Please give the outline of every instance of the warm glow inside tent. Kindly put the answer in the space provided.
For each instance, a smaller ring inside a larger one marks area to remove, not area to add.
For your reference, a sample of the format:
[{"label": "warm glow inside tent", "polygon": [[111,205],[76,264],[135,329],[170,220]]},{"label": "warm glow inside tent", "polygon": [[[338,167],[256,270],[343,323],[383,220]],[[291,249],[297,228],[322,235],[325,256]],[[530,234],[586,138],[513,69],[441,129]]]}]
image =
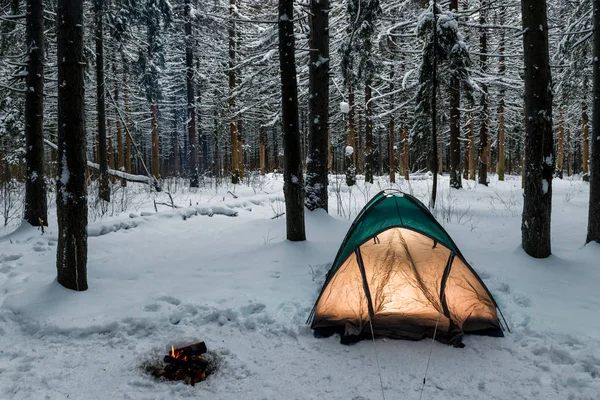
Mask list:
[{"label": "warm glow inside tent", "polygon": [[470,333],[503,336],[497,312],[497,305],[489,291],[476,273],[468,264],[450,237],[422,203],[410,195],[395,191],[384,191],[375,196],[358,215],[342,243],[309,319],[312,329],[323,336],[338,332],[345,338],[359,338],[373,335],[416,340],[433,336],[441,342],[460,345],[463,334]]}]

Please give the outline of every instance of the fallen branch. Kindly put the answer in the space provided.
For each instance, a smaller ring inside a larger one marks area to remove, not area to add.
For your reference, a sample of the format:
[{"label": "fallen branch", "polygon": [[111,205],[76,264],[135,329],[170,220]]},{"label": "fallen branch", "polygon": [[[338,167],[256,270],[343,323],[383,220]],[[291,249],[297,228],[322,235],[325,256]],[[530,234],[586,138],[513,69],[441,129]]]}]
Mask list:
[{"label": "fallen branch", "polygon": [[[156,181],[153,177],[149,177],[140,175],[135,175],[131,174],[121,171],[110,169],[106,170],[109,175],[117,177],[123,179],[127,181],[134,182],[143,183],[151,185],[156,185]],[[87,160],[87,166],[96,170],[100,170],[99,164]],[[55,150],[58,150],[58,146],[50,141],[46,139],[44,139],[45,144]]]}]

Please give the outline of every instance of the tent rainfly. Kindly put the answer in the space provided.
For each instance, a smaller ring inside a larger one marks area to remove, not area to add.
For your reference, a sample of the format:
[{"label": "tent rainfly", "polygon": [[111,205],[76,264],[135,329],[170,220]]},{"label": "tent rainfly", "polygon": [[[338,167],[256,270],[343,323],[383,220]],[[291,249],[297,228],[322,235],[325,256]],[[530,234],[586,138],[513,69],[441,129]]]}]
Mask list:
[{"label": "tent rainfly", "polygon": [[441,342],[461,347],[464,333],[503,337],[503,330],[497,315],[497,304],[481,279],[465,259],[454,242],[425,206],[412,196],[398,191],[383,191],[375,196],[358,215],[348,232],[338,252],[308,321],[317,336],[329,336],[335,333],[341,333],[343,343],[349,343],[373,335],[401,339],[418,340],[428,337],[434,337]]}]

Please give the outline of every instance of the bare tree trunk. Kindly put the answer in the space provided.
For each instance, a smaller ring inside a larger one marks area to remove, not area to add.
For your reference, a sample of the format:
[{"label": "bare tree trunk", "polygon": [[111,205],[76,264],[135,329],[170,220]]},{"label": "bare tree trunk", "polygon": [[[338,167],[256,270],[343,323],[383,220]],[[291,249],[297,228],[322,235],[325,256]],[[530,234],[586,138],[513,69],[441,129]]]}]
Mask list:
[{"label": "bare tree trunk", "polygon": [[472,180],[476,180],[476,159],[475,154],[476,156],[475,145],[475,134],[474,119],[473,112],[469,110],[468,117],[468,148],[469,158],[468,162],[469,174],[469,178]]},{"label": "bare tree trunk", "polygon": [[567,128],[566,138],[567,146],[566,153],[567,151],[567,173],[568,177],[571,177],[573,173],[573,162],[572,158],[571,139],[571,132],[570,128]]},{"label": "bare tree trunk", "polygon": [[194,87],[194,67],[193,63],[194,59],[193,49],[194,39],[192,29],[192,9],[191,0],[185,0],[185,25],[184,23],[186,50],[186,78],[187,100],[187,126],[190,150],[189,155],[190,187],[195,188],[199,188],[199,182],[197,160],[197,146],[196,123],[196,109]]},{"label": "bare tree trunk", "polygon": [[[116,169],[120,171],[125,171],[125,156],[124,151],[122,129],[120,117],[116,117],[116,130],[117,152],[117,162]],[[119,90],[118,81],[119,80],[115,79],[114,96],[114,101],[116,106],[119,107]],[[127,179],[121,179],[121,186],[127,186]],[[117,75],[115,64],[113,64],[113,73],[116,78]]]},{"label": "bare tree trunk", "polygon": [[583,181],[589,181],[589,122],[589,118],[587,112],[587,106],[584,102],[582,105],[582,173]]},{"label": "bare tree trunk", "polygon": [[[505,110],[504,103],[505,93],[504,86],[501,86],[500,93],[500,104],[498,108],[498,161],[496,170],[497,172],[499,181],[504,181],[505,177],[505,162],[506,158],[505,151]],[[500,55],[499,60],[499,76],[504,77],[506,71],[505,58],[505,38],[504,29],[501,32],[499,51]],[[505,19],[505,9],[503,8],[500,12],[500,25],[504,25]]]},{"label": "bare tree trunk", "polygon": [[592,139],[592,152],[590,170],[590,198],[589,205],[588,226],[586,242],[596,241],[600,244],[600,0],[593,0],[594,47],[593,78],[593,94]]},{"label": "bare tree trunk", "polygon": [[527,124],[526,129],[526,165],[524,203],[522,219],[522,242],[524,250],[532,257],[543,258],[551,256],[551,229],[552,183],[554,168],[554,151],[552,119],[552,95],[551,74],[549,62],[547,12],[546,0],[522,0],[523,35],[525,70],[525,97]]},{"label": "bare tree trunk", "polygon": [[[129,116],[129,96],[128,83],[129,65],[124,59],[123,66],[123,88],[124,93],[123,95],[125,116]],[[132,146],[131,139],[129,134],[126,135],[125,156],[125,171],[130,174],[132,173]],[[126,128],[131,125],[127,124]]]},{"label": "bare tree trunk", "polygon": [[396,171],[395,158],[395,147],[394,149],[395,141],[395,122],[393,117],[391,117],[389,123],[388,151],[389,161],[389,178],[391,183],[395,183],[396,181],[395,175]]},{"label": "bare tree trunk", "polygon": [[155,178],[160,179],[160,164],[159,151],[158,112],[158,105],[153,103],[151,107],[152,119],[152,173]]},{"label": "bare tree trunk", "polygon": [[313,50],[310,52],[309,75],[309,149],[306,176],[306,189],[305,205],[311,211],[321,208],[328,212],[328,172],[331,167],[329,120],[329,73],[330,69],[329,38],[329,0],[310,0],[310,27],[309,48]]},{"label": "bare tree trunk", "polygon": [[371,81],[367,81],[365,84],[365,182],[373,183],[373,132],[372,109],[372,94]]},{"label": "bare tree trunk", "polygon": [[[488,89],[487,84],[483,83],[481,86],[482,91],[481,98],[480,131],[479,165],[479,184],[487,185],[488,162],[488,146],[489,118]],[[481,70],[483,74],[487,73],[487,32],[485,27],[486,23],[487,4],[487,0],[482,0],[481,5],[480,17],[479,21],[481,26],[480,31],[480,58]]]},{"label": "bare tree trunk", "polygon": [[103,0],[94,0],[95,34],[96,58],[96,78],[97,100],[97,123],[98,131],[99,153],[100,176],[99,181],[99,197],[105,201],[110,201],[110,190],[108,170],[107,150],[106,145],[107,141],[106,132],[105,80],[104,67],[103,34]]},{"label": "bare tree trunk", "polygon": [[562,106],[559,109],[559,115],[558,138],[557,171],[558,178],[563,178],[564,162],[564,110]]},{"label": "bare tree trunk", "polygon": [[433,0],[433,55],[432,78],[431,109],[431,123],[432,145],[433,150],[432,155],[432,166],[433,182],[431,196],[429,206],[431,210],[435,209],[437,194],[438,174],[437,157],[438,159],[437,136],[437,90],[438,86],[437,77],[437,47],[438,43],[437,32],[437,1]]},{"label": "bare tree trunk", "polygon": [[279,0],[278,9],[279,52],[281,79],[282,118],[284,153],[284,192],[286,207],[286,217],[287,239],[291,241],[306,241],[304,214],[304,190],[298,119],[298,104],[295,49],[293,0]]},{"label": "bare tree trunk", "polygon": [[363,126],[362,113],[358,109],[358,120],[357,143],[357,153],[356,157],[358,158],[358,170],[360,173],[364,173],[364,163],[365,159],[364,156],[365,154],[363,136],[362,134],[363,130]]},{"label": "bare tree trunk", "polygon": [[260,174],[265,176],[266,168],[266,130],[264,126],[260,126],[260,134],[259,138],[260,152],[259,156],[260,168]]},{"label": "bare tree trunk", "polygon": [[[460,110],[461,92],[460,85],[460,81],[458,77],[452,77],[450,87],[450,187],[458,189],[462,187],[460,168],[460,162],[461,158],[460,149],[460,123],[461,119]],[[458,0],[450,0],[450,10],[454,12],[458,12]]]},{"label": "bare tree trunk", "polygon": [[[229,66],[228,76],[229,82],[229,108],[230,114],[233,114],[235,108],[234,95],[236,84],[236,74],[234,69],[235,65],[236,51],[236,34],[235,11],[237,7],[236,0],[229,0],[229,26],[228,24]],[[230,139],[231,161],[231,175],[232,183],[235,184],[239,183],[240,177],[238,154],[238,134],[236,121],[233,118],[230,122]]]},{"label": "bare tree trunk", "polygon": [[57,279],[60,284],[69,289],[80,291],[87,290],[87,222],[88,214],[87,201],[86,168],[87,163],[84,109],[84,72],[83,43],[83,0],[58,0],[57,15],[58,26],[57,31],[57,45],[58,79],[61,83],[58,87],[58,158],[57,201],[58,237],[57,252]]},{"label": "bare tree trunk", "polygon": [[346,150],[350,150],[348,147],[344,152],[346,164],[346,183],[348,187],[353,186],[356,182],[356,159],[357,155],[355,126],[354,99],[355,97],[353,88],[350,88],[348,98],[349,105],[348,122],[348,134],[347,145],[351,148],[351,153]]},{"label": "bare tree trunk", "polygon": [[25,100],[25,132],[26,144],[25,155],[27,167],[27,174],[25,186],[24,220],[35,226],[48,225],[47,204],[44,164],[44,137],[43,128],[44,110],[43,106],[44,76],[44,8],[43,0],[27,0],[26,25],[26,41],[28,53],[26,87],[30,89],[26,91]]}]

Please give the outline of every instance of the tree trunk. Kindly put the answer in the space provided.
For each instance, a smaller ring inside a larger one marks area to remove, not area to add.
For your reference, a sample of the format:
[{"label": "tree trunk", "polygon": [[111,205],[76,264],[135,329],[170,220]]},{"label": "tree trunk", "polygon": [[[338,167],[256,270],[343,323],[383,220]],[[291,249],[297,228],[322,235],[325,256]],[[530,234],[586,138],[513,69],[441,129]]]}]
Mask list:
[{"label": "tree trunk", "polygon": [[567,128],[566,138],[567,146],[566,152],[567,154],[567,173],[568,177],[571,177],[573,173],[572,148],[571,150],[571,132],[570,128]]},{"label": "tree trunk", "polygon": [[229,57],[229,69],[228,73],[229,85],[229,111],[232,116],[229,124],[230,130],[231,171],[231,179],[233,184],[239,183],[240,177],[238,154],[238,142],[237,144],[238,137],[237,126],[236,122],[233,118],[234,109],[235,109],[234,93],[236,85],[236,74],[234,69],[235,65],[236,51],[236,34],[235,11],[237,7],[236,0],[229,0],[229,16],[228,35]]},{"label": "tree trunk", "polygon": [[48,227],[47,204],[44,164],[44,141],[43,124],[44,110],[43,106],[44,78],[44,6],[42,0],[27,0],[26,33],[26,43],[28,47],[27,73],[26,84],[27,89],[25,99],[25,126],[27,175],[25,185],[24,220],[34,226],[44,225]]},{"label": "tree trunk", "polygon": [[558,150],[557,159],[557,176],[562,179],[563,178],[564,160],[564,111],[562,105],[559,109],[559,115],[558,138],[558,147],[557,152]]},{"label": "tree trunk", "polygon": [[152,173],[155,178],[160,179],[160,167],[159,148],[158,115],[158,105],[153,103],[151,107],[152,121]]},{"label": "tree trunk", "polygon": [[[488,161],[488,134],[489,129],[488,90],[487,84],[482,83],[481,86],[482,91],[481,96],[480,133],[479,162],[479,184],[487,185]],[[487,74],[487,33],[486,28],[482,27],[486,24],[487,0],[482,0],[481,4],[480,19],[479,21],[481,26],[480,31],[480,61],[482,74]]]},{"label": "tree trunk", "polygon": [[261,125],[259,129],[260,129],[259,143],[260,149],[259,157],[260,167],[260,174],[265,176],[266,168],[266,131],[265,127]]},{"label": "tree trunk", "polygon": [[291,241],[306,241],[304,214],[304,190],[298,119],[298,100],[295,53],[294,19],[293,12],[293,0],[279,0],[278,7],[278,17],[279,51],[281,82],[282,118],[284,154],[284,192],[286,207],[286,217],[287,239]]},{"label": "tree trunk", "polygon": [[600,244],[600,0],[593,0],[594,35],[593,90],[592,139],[592,152],[590,170],[590,194],[588,224],[587,237],[586,242],[596,241]]},{"label": "tree trunk", "polygon": [[348,121],[348,132],[347,147],[344,151],[344,155],[346,163],[345,167],[346,169],[346,184],[350,187],[356,183],[356,157],[357,157],[355,124],[354,115],[354,100],[355,96],[352,87],[349,91],[348,100],[349,104]]},{"label": "tree trunk", "polygon": [[374,171],[373,158],[373,131],[372,108],[372,94],[371,81],[367,81],[365,84],[365,182],[373,183],[373,175]]},{"label": "tree trunk", "polygon": [[193,49],[194,39],[192,29],[192,9],[191,0],[185,0],[185,22],[184,26],[185,32],[186,54],[186,77],[187,99],[187,127],[189,139],[189,144],[190,148],[188,165],[190,173],[190,187],[195,188],[199,188],[199,182],[197,160],[197,145],[195,105],[194,80]]},{"label": "tree trunk", "polygon": [[403,153],[404,177],[408,182],[410,175],[409,152],[409,132],[407,127],[405,127],[403,131]]},{"label": "tree trunk", "polygon": [[306,176],[306,190],[305,205],[311,211],[321,208],[328,212],[328,177],[330,154],[329,115],[329,31],[329,0],[310,0],[310,25],[309,48],[311,49],[309,67],[309,114],[308,118],[309,132],[309,146]]},{"label": "tree trunk", "polygon": [[[129,96],[128,83],[129,65],[125,59],[123,62],[123,92],[124,108],[126,119],[129,114]],[[125,157],[125,171],[130,174],[132,173],[132,146],[130,134],[126,134]],[[126,123],[125,130],[127,131],[130,124]]]},{"label": "tree trunk", "polygon": [[[460,120],[461,122],[460,107],[461,94],[460,89],[460,81],[458,77],[452,77],[450,85],[450,187],[458,189],[462,187],[462,183],[460,169],[460,162],[461,158],[460,149]],[[458,11],[458,0],[450,0],[450,9],[453,13]]]},{"label": "tree trunk", "polygon": [[438,159],[437,136],[437,90],[438,86],[437,77],[437,27],[437,1],[433,0],[433,55],[432,78],[431,107],[431,123],[432,145],[432,166],[433,182],[430,202],[429,206],[431,210],[435,209],[437,194],[438,172],[437,157]]},{"label": "tree trunk", "polygon": [[474,119],[473,112],[469,110],[468,117],[468,131],[469,129],[468,138],[468,148],[469,158],[468,162],[469,174],[469,179],[476,180],[476,173],[475,140],[475,134]]},{"label": "tree trunk", "polygon": [[393,117],[391,117],[389,123],[388,151],[389,161],[389,178],[391,183],[395,183],[396,181],[395,175],[396,171],[395,172],[396,167],[395,162],[395,150],[394,146],[395,142],[395,122]]},{"label": "tree trunk", "polygon": [[[116,130],[117,152],[117,162],[116,169],[120,171],[125,171],[125,158],[123,142],[122,127],[120,118],[117,115],[116,122]],[[119,88],[117,79],[115,79],[114,96],[114,101],[117,107],[119,105]],[[121,186],[124,187],[127,185],[127,180],[121,178]],[[113,72],[115,77],[117,76],[116,67],[113,63]]]},{"label": "tree trunk", "polygon": [[358,110],[358,120],[357,143],[357,154],[356,156],[358,160],[358,170],[360,173],[364,173],[364,163],[365,159],[364,157],[365,153],[364,148],[364,144],[362,132],[363,132],[363,125],[362,114],[360,110]]},{"label": "tree trunk", "polygon": [[589,181],[589,133],[589,118],[587,112],[587,106],[584,102],[582,105],[582,173],[583,181]]},{"label": "tree trunk", "polygon": [[57,15],[58,26],[57,39],[58,81],[62,84],[58,85],[58,154],[57,205],[58,236],[57,253],[57,279],[60,284],[69,289],[80,291],[87,290],[87,233],[86,229],[88,216],[86,176],[86,139],[84,119],[84,108],[85,102],[84,85],[83,30],[83,0],[58,0]]},{"label": "tree trunk", "polygon": [[105,83],[103,45],[103,0],[94,0],[95,34],[96,60],[96,78],[97,100],[97,121],[98,133],[100,174],[99,179],[99,198],[105,201],[110,201],[110,187],[109,182],[107,153],[106,120],[105,91]]},{"label": "tree trunk", "polygon": [[[501,86],[499,95],[500,99],[500,104],[498,108],[498,144],[497,167],[496,169],[499,181],[504,181],[505,177],[505,163],[506,159],[505,150],[505,110],[504,103],[505,93],[504,86]],[[506,71],[505,58],[505,35],[503,29],[500,34],[500,40],[499,53],[500,53],[498,70],[501,77],[504,77]],[[500,10],[500,25],[504,25],[505,19],[505,9]]]},{"label": "tree trunk", "polygon": [[522,245],[528,255],[538,258],[544,258],[551,255],[551,229],[552,183],[554,168],[554,151],[552,119],[552,95],[551,74],[549,62],[547,14],[546,0],[522,0],[523,34],[525,73],[526,136],[526,163],[524,203],[522,219]]}]

